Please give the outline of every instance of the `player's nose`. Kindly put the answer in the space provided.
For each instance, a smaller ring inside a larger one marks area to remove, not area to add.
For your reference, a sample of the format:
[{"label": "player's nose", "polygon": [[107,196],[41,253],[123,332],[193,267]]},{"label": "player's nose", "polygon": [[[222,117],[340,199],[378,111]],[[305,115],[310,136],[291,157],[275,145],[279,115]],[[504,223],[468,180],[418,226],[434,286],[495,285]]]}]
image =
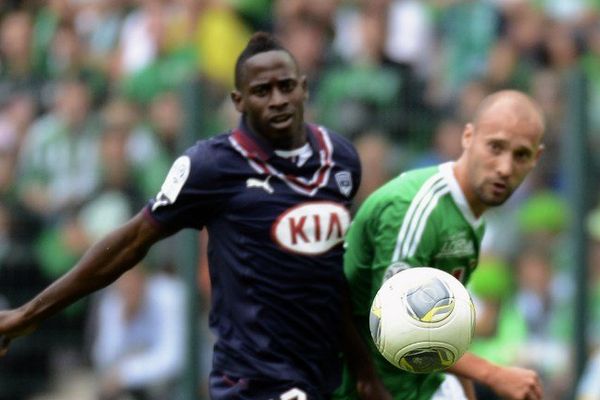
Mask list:
[{"label": "player's nose", "polygon": [[277,88],[274,88],[271,98],[270,106],[275,107],[279,108],[279,107],[287,105],[289,101],[289,99],[288,95]]},{"label": "player's nose", "polygon": [[513,160],[511,155],[506,154],[498,158],[496,165],[496,170],[499,176],[506,178],[510,177],[512,174],[514,169],[514,165]]}]

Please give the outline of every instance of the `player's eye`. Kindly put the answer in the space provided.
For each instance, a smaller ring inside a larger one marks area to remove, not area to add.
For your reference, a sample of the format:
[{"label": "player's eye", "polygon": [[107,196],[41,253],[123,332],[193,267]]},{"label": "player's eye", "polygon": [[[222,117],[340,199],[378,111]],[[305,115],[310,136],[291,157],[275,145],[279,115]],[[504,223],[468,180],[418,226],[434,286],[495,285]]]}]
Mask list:
[{"label": "player's eye", "polygon": [[268,85],[260,85],[253,87],[251,90],[251,94],[259,97],[263,97],[267,95],[269,91]]},{"label": "player's eye", "polygon": [[522,151],[517,151],[514,156],[515,159],[520,162],[525,162],[531,159],[532,153],[526,150],[520,150]]},{"label": "player's eye", "polygon": [[490,141],[492,142],[488,142],[488,147],[490,151],[494,154],[499,154],[501,153],[503,149],[503,145],[499,142],[495,141]]},{"label": "player's eye", "polygon": [[289,93],[293,91],[296,87],[297,85],[297,81],[293,79],[287,79],[285,80],[284,80],[279,83],[279,87],[282,92]]}]

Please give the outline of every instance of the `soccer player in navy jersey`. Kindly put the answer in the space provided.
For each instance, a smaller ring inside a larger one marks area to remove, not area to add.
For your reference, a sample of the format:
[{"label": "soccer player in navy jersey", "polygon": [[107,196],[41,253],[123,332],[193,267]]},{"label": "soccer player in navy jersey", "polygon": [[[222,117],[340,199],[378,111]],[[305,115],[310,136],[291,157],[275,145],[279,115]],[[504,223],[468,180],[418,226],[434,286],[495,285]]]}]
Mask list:
[{"label": "soccer player in navy jersey", "polygon": [[349,206],[360,182],[360,166],[357,154],[348,141],[322,127],[305,123],[303,109],[307,94],[307,83],[292,55],[267,33],[256,33],[238,59],[235,71],[235,87],[230,97],[242,116],[236,129],[196,143],[174,162],[159,193],[131,220],[91,247],[74,268],[27,303],[17,309],[0,312],[1,353],[5,352],[11,340],[32,330],[43,320],[80,298],[111,283],[141,260],[154,243],[185,228],[208,229],[210,239],[208,249],[212,290],[210,325],[217,337],[209,384],[212,399],[293,400],[326,400],[340,382],[340,351],[346,346],[349,361],[359,379],[359,389],[365,399],[385,399],[386,395],[375,375],[367,352],[348,319],[345,282],[342,267],[342,241],[350,222]]}]

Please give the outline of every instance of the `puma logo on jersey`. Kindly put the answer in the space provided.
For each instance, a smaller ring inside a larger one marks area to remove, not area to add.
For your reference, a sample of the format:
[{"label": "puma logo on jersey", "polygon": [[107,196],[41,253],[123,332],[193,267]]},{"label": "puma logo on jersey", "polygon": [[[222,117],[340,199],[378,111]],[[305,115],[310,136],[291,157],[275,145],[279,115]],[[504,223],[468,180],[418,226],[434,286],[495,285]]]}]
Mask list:
[{"label": "puma logo on jersey", "polygon": [[271,194],[274,193],[274,189],[272,187],[269,183],[269,178],[270,180],[271,176],[267,177],[264,181],[254,178],[248,178],[246,182],[247,189],[248,188],[261,188],[265,190],[267,192]]},{"label": "puma logo on jersey", "polygon": [[[292,388],[294,389],[289,390],[282,394],[281,395],[278,399],[279,400],[306,400],[307,396],[305,392],[297,388]],[[268,400],[276,400],[272,398]]]}]

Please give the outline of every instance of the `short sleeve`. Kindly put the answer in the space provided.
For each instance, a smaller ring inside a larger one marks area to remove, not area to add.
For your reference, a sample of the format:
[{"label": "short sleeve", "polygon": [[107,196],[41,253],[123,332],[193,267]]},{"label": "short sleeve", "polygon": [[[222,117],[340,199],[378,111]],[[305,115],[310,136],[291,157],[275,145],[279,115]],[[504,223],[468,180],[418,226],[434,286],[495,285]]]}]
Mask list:
[{"label": "short sleeve", "polygon": [[210,218],[217,215],[227,201],[231,191],[226,189],[219,165],[218,158],[219,148],[210,141],[200,141],[175,160],[172,165],[156,197],[150,200],[145,208],[155,222],[173,229],[191,228],[200,229],[205,226]]},{"label": "short sleeve", "polygon": [[344,270],[350,289],[353,301],[354,312],[358,315],[368,315],[375,277],[374,272],[377,267],[377,262],[380,243],[378,239],[378,228],[380,224],[381,203],[376,195],[369,198],[362,204],[351,225],[345,239]]}]

